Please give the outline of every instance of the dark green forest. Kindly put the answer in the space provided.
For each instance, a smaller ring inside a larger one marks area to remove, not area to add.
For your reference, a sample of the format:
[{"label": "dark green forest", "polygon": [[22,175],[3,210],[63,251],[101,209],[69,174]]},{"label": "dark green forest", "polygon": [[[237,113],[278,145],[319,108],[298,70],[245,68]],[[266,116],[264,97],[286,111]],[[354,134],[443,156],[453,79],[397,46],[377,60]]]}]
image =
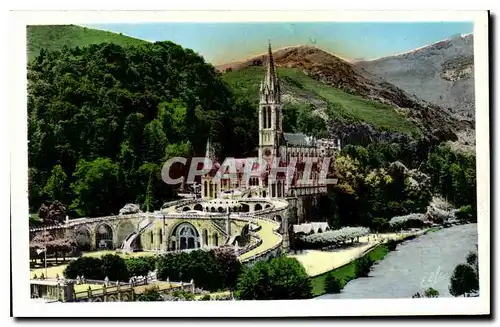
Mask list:
[{"label": "dark green forest", "polygon": [[104,44],[70,48],[49,52],[42,49],[39,55],[28,67],[29,163],[29,194],[31,211],[36,212],[43,201],[58,200],[70,206],[75,215],[94,216],[115,213],[128,201],[156,208],[174,196],[173,189],[161,180],[161,164],[171,156],[203,155],[207,137],[211,138],[219,155],[245,156],[250,154],[257,144],[256,111],[249,103],[235,99],[214,68],[198,55],[171,42],[159,42],[137,46],[123,47],[113,44]]},{"label": "dark green forest", "polygon": [[[257,107],[248,97],[234,92],[230,83],[199,55],[171,42],[157,42],[124,47],[106,43],[73,48],[63,47],[61,51],[48,51],[41,49],[39,55],[28,65],[28,120],[29,190],[30,212],[37,213],[42,203],[57,200],[71,207],[70,217],[116,214],[125,203],[138,203],[146,210],[158,209],[164,202],[175,198],[175,187],[165,184],[161,178],[161,166],[169,157],[204,155],[206,139],[210,137],[219,158],[256,155],[257,138]],[[322,206],[333,226],[358,225],[372,226],[385,223],[391,216],[414,212],[423,212],[433,195],[440,194],[457,207],[470,205],[475,209],[475,155],[454,152],[444,144],[433,143],[424,136],[416,140],[409,137],[400,143],[374,142],[368,145],[347,145],[335,160],[335,168],[340,183],[332,188]],[[299,130],[320,136],[327,136],[326,125],[304,109],[296,110],[292,107],[285,111],[285,129]]]}]

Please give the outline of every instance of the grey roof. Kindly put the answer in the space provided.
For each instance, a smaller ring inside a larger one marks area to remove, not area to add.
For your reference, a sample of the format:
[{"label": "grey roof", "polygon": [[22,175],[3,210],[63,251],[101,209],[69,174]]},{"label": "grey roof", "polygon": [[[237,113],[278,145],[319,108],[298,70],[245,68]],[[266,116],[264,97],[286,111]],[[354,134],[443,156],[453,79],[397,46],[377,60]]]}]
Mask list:
[{"label": "grey roof", "polygon": [[283,133],[283,136],[285,141],[287,145],[296,146],[314,146],[313,138],[305,135],[306,134],[300,133]]}]

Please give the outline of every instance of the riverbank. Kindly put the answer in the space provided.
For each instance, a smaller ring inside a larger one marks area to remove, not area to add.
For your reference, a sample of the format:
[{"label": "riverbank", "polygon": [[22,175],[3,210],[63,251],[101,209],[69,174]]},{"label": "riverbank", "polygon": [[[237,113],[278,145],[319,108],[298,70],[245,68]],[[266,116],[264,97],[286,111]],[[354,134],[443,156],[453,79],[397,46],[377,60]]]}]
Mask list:
[{"label": "riverbank", "polygon": [[391,240],[400,241],[423,234],[426,230],[419,230],[419,231],[396,233],[372,234],[359,238],[359,242],[349,247],[325,251],[319,250],[304,250],[298,254],[289,254],[288,256],[296,259],[305,267],[308,276],[313,277],[323,274],[343,266],[363,256],[369,251],[379,245]]},{"label": "riverbank", "polygon": [[368,278],[357,278],[347,283],[340,293],[330,293],[317,297],[317,299],[382,299],[411,298],[414,293],[431,287],[439,292],[439,297],[452,297],[449,291],[450,279],[456,266],[463,263],[468,253],[474,250],[478,240],[477,224],[466,224],[439,229],[429,229],[426,233],[413,240],[398,244],[396,250],[390,252],[377,264],[372,267]]},{"label": "riverbank", "polygon": [[378,261],[382,260],[389,251],[387,246],[383,244],[379,244],[372,248],[364,255],[340,267],[335,269],[316,276],[311,278],[312,290],[313,297],[316,297],[325,294],[325,278],[331,273],[340,281],[341,289],[350,281],[356,278],[356,260],[362,257],[369,257],[374,263]]},{"label": "riverbank", "polygon": [[426,233],[429,230],[421,230],[407,233],[373,234],[360,239],[360,245],[353,248],[343,249],[336,251],[308,251],[302,254],[293,256],[303,264],[308,274],[311,278],[313,289],[312,293],[314,297],[325,294],[324,285],[326,276],[331,272],[341,283],[341,289],[350,281],[356,278],[355,270],[356,260],[366,256],[370,258],[374,263],[383,259],[389,251],[387,244],[386,246],[387,241],[395,241],[399,243],[409,239],[415,238]]}]

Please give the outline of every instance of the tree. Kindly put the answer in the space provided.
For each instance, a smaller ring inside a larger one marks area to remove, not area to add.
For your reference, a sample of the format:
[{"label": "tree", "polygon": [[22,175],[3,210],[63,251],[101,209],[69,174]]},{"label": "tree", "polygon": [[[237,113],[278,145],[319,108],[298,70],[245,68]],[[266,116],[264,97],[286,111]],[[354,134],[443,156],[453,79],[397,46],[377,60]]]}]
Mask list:
[{"label": "tree", "polygon": [[157,287],[150,287],[145,289],[145,291],[136,298],[136,301],[142,302],[145,301],[147,302],[152,301],[161,301],[163,300],[159,291]]},{"label": "tree", "polygon": [[102,263],[101,259],[92,257],[82,257],[70,262],[65,269],[63,273],[66,278],[76,279],[78,276],[82,276],[88,279],[104,280],[105,277],[102,270]]},{"label": "tree", "polygon": [[64,237],[66,238],[55,238],[50,232],[45,231],[38,234],[31,240],[30,245],[30,258],[36,258],[41,256],[35,251],[38,250],[46,249],[46,256],[54,256],[57,265],[58,258],[61,257],[65,260],[66,255],[71,252],[76,248],[76,241],[72,238]]},{"label": "tree", "polygon": [[294,258],[282,256],[270,260],[266,262],[262,261],[258,262],[252,267],[245,270],[239,277],[235,294],[237,298],[245,300],[266,300],[289,299],[306,299],[312,297],[312,288],[310,280],[303,266]]},{"label": "tree", "polygon": [[241,263],[230,254],[217,251],[217,255],[214,250],[207,251],[203,250],[196,250],[196,251],[167,254],[158,258],[156,266],[157,270],[157,275],[160,280],[167,280],[165,279],[188,281],[192,279],[198,287],[211,291],[216,291],[222,289],[234,287],[236,277],[241,267]]},{"label": "tree", "polygon": [[466,260],[467,264],[474,268],[475,271],[478,276],[479,267],[478,264],[478,257],[477,252],[474,252],[472,251],[467,255]]},{"label": "tree", "polygon": [[459,296],[465,296],[475,292],[479,291],[479,282],[478,277],[473,267],[467,264],[460,264],[455,267],[453,274],[450,280],[449,290],[452,295],[456,297]]},{"label": "tree", "polygon": [[146,194],[145,199],[143,206],[146,212],[151,212],[151,210],[153,207],[153,187],[152,182],[153,182],[152,178],[153,174],[153,171],[151,171],[150,174],[146,190]]},{"label": "tree", "polygon": [[65,277],[74,279],[79,276],[83,276],[87,279],[103,280],[107,277],[112,281],[129,281],[130,275],[127,269],[124,259],[116,255],[108,254],[101,258],[85,257],[81,257],[76,260],[70,262],[70,264],[65,268],[64,273]]},{"label": "tree", "polygon": [[[38,58],[28,64],[28,159],[30,163],[29,184],[30,210],[34,211],[44,202],[56,197],[62,202],[73,203],[78,215],[106,215],[114,213],[126,203],[136,203],[137,198],[144,200],[146,185],[142,188],[137,172],[144,163],[162,164],[168,146],[178,144],[183,154],[186,147],[195,154],[202,153],[206,140],[210,136],[214,143],[220,143],[223,157],[231,153],[236,156],[253,150],[258,139],[257,131],[252,127],[257,120],[255,106],[236,99],[215,68],[193,51],[170,42],[157,42],[140,46],[122,46],[106,43],[79,48],[65,48],[60,51],[41,51]],[[106,158],[117,166],[117,179],[104,173],[94,179],[103,182],[99,186],[84,180],[85,171],[91,171],[90,166],[82,167],[82,160],[91,163],[100,158]],[[61,176],[59,168],[53,172],[55,165],[59,165],[73,184],[65,199],[59,198]],[[173,194],[173,187],[163,183],[162,188],[153,186],[153,199],[160,201]],[[104,188],[111,179],[116,182],[114,187]],[[87,198],[86,192],[96,195],[97,199]],[[99,198],[105,192],[109,203]]]},{"label": "tree", "polygon": [[105,277],[107,276],[110,280],[115,281],[119,280],[120,281],[128,281],[131,276],[130,275],[126,264],[124,259],[120,256],[111,254],[106,254],[101,259],[101,265],[102,273]]},{"label": "tree", "polygon": [[412,297],[413,298],[435,298],[439,297],[439,291],[436,290],[432,288],[427,288],[429,289],[426,289],[424,294],[423,295],[419,292],[415,293]]},{"label": "tree", "polygon": [[66,187],[67,177],[65,172],[61,165],[57,165],[53,167],[51,175],[46,184],[43,190],[43,193],[49,196],[50,200],[55,201],[55,200],[64,201],[66,198]]},{"label": "tree", "polygon": [[39,212],[38,214],[39,218],[43,220],[43,224],[47,226],[55,225],[64,223],[67,215],[67,209],[65,205],[60,202],[56,200],[52,203],[44,204],[39,208]]},{"label": "tree", "polygon": [[388,221],[386,218],[382,218],[381,217],[373,219],[372,223],[377,233],[388,230],[390,226]]},{"label": "tree", "polygon": [[146,276],[150,272],[155,270],[156,261],[157,261],[155,256],[143,256],[141,257],[134,257],[125,259],[125,263],[130,276]]},{"label": "tree", "polygon": [[162,123],[158,119],[154,119],[144,127],[144,151],[143,162],[148,162],[159,163],[163,158],[167,144],[167,140],[165,131],[164,131]]},{"label": "tree", "polygon": [[465,205],[467,206],[462,206],[456,214],[456,217],[460,220],[465,222],[469,221],[473,222],[477,222],[477,215],[471,205]]},{"label": "tree", "polygon": [[234,289],[238,277],[242,270],[242,266],[240,261],[239,261],[232,248],[219,248],[214,251],[216,260],[218,264],[218,269],[220,277],[223,281],[223,285],[230,289]]},{"label": "tree", "polygon": [[374,262],[369,256],[365,256],[360,258],[355,261],[355,271],[356,277],[368,277],[368,275]]},{"label": "tree", "polygon": [[342,288],[342,282],[340,279],[336,278],[332,271],[326,276],[325,281],[325,292],[328,293],[340,293]]},{"label": "tree", "polygon": [[428,288],[425,292],[425,296],[429,298],[435,298],[439,297],[439,292],[436,290],[432,288]]},{"label": "tree", "polygon": [[118,212],[120,205],[113,200],[113,195],[118,191],[119,173],[119,166],[108,158],[98,158],[90,162],[83,159],[78,162],[73,176],[74,182],[70,185],[75,195],[72,207],[77,210],[83,215],[95,216],[98,215],[105,215],[114,212]]}]

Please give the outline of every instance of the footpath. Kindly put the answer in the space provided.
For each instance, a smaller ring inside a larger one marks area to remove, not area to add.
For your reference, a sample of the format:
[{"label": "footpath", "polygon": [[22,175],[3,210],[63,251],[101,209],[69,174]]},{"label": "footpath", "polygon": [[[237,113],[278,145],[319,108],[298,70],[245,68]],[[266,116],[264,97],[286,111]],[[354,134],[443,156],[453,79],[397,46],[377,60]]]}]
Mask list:
[{"label": "footpath", "polygon": [[368,236],[360,237],[359,242],[348,248],[328,250],[305,250],[300,253],[287,255],[290,257],[296,258],[304,267],[307,273],[310,277],[314,277],[335,269],[339,268],[363,256],[378,245],[384,243],[388,240],[404,239],[410,236],[415,236],[423,234],[426,230],[415,231],[417,232],[377,234],[369,234]]}]

